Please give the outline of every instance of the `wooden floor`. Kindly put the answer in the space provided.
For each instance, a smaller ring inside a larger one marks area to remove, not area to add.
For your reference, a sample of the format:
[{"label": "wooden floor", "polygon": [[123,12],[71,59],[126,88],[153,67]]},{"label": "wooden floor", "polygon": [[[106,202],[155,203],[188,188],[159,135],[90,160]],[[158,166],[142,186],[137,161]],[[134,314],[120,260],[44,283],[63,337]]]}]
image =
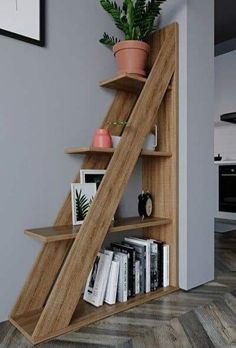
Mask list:
[{"label": "wooden floor", "polygon": [[[195,289],[189,292],[179,291],[160,300],[151,302],[120,314],[116,315],[76,332],[70,333],[50,342],[38,345],[39,348],[61,347],[66,348],[106,348],[110,347],[125,348],[192,348],[202,348],[213,347],[222,348],[227,347],[236,348],[236,231],[223,234],[216,234],[216,274],[215,281]],[[27,348],[32,346],[26,340],[9,322],[0,324],[0,348]]]}]

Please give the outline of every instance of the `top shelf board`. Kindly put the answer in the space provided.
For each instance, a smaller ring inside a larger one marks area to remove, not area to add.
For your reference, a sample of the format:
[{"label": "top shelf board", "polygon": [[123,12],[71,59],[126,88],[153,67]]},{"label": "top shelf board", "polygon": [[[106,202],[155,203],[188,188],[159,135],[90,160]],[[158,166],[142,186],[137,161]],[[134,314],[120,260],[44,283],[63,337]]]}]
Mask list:
[{"label": "top shelf board", "polygon": [[102,87],[114,89],[134,93],[140,93],[147,79],[144,77],[137,75],[124,73],[124,74],[113,76],[115,77],[100,82],[100,86]]},{"label": "top shelf board", "polygon": [[[141,92],[147,80],[147,78],[145,77],[133,74],[123,73],[124,74],[117,75],[109,79],[100,82],[100,86],[103,87],[133,93],[137,94]],[[171,85],[168,88],[168,90],[172,90]]]},{"label": "top shelf board", "polygon": [[[65,153],[68,154],[87,154],[91,153],[96,154],[102,153],[104,154],[113,155],[113,154],[115,150],[114,148],[102,148],[84,147],[76,147],[72,148],[69,148],[65,149]],[[141,156],[160,157],[171,157],[172,155],[170,152],[146,150],[143,150],[140,155]]]}]

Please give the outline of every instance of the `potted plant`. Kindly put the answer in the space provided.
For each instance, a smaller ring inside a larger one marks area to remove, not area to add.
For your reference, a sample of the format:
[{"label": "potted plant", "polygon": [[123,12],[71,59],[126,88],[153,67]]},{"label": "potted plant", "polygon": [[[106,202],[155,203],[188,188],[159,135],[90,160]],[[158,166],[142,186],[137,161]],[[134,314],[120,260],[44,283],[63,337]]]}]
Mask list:
[{"label": "potted plant", "polygon": [[118,69],[118,73],[127,73],[136,74],[144,76],[146,75],[145,68],[150,47],[146,42],[151,32],[156,29],[155,21],[161,10],[161,4],[167,0],[152,0],[148,1],[144,0],[123,0],[123,6],[121,7],[117,5],[116,1],[106,0],[100,0],[101,7],[111,15],[114,20],[115,24],[120,30],[124,32],[125,40],[121,41],[114,37],[104,33],[103,38],[100,39],[100,42],[113,47],[113,52],[116,58]]}]

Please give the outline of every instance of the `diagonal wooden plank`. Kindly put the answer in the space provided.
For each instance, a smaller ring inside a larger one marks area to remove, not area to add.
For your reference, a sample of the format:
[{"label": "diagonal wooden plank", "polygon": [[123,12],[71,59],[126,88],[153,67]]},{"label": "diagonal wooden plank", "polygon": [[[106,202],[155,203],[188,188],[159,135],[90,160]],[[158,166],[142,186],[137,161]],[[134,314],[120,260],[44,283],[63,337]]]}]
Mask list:
[{"label": "diagonal wooden plank", "polygon": [[[46,337],[50,334],[68,326],[79,299],[89,272],[97,253],[100,248],[108,230],[112,217],[116,210],[122,195],[136,163],[143,145],[146,136],[150,131],[155,120],[156,115],[174,72],[176,67],[176,43],[175,30],[176,26],[174,24],[169,32],[158,55],[157,59],[130,117],[129,122],[125,129],[120,143],[114,154],[108,167],[107,172],[99,189],[87,216],[81,228],[81,232],[76,238],[44,309],[33,334],[33,339],[38,340]],[[105,204],[109,202],[109,206]]]},{"label": "diagonal wooden plank", "polygon": [[24,285],[13,309],[10,316],[15,317],[27,312],[36,311],[42,308],[54,282],[64,259],[68,252],[71,245],[71,241],[63,241],[44,245],[39,253],[34,265],[26,280]]}]

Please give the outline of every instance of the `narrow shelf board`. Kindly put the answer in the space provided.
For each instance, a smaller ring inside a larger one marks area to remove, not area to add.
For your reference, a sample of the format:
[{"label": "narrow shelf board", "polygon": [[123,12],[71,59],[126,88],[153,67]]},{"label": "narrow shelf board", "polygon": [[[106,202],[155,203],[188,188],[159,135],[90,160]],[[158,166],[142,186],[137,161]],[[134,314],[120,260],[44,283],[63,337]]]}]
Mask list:
[{"label": "narrow shelf board", "polygon": [[78,330],[83,327],[113,315],[127,310],[150,301],[159,299],[178,290],[178,287],[170,287],[165,288],[161,288],[154,292],[151,292],[147,294],[142,294],[130,299],[124,303],[118,303],[114,305],[108,305],[104,304],[102,307],[97,308],[87,303],[81,299],[76,309],[69,326],[56,332],[54,332],[46,337],[34,338],[32,337],[34,329],[36,326],[40,316],[41,311],[33,314],[27,313],[16,318],[9,317],[10,322],[22,333],[34,344],[40,343],[44,341],[52,338],[66,333],[72,331]]},{"label": "narrow shelf board", "polygon": [[[25,230],[25,234],[31,237],[44,243],[48,243],[53,242],[64,240],[75,239],[80,228],[80,226],[67,225],[69,226],[57,226],[35,229],[29,229]],[[171,219],[163,218],[148,218],[143,220],[139,217],[132,217],[120,219],[115,221],[113,226],[111,226],[109,232],[114,233],[144,228],[165,225],[171,223]]]},{"label": "narrow shelf board", "polygon": [[100,86],[102,87],[114,89],[134,93],[140,93],[147,79],[144,77],[138,75],[132,74],[124,73],[115,76],[111,78],[100,82]]},{"label": "narrow shelf board", "polygon": [[[122,74],[116,75],[110,79],[104,80],[100,82],[100,86],[103,87],[118,90],[120,90],[133,93],[140,93],[144,86],[148,78],[138,75],[126,73]],[[172,90],[171,84],[168,88],[168,90]]]},{"label": "narrow shelf board", "polygon": [[[115,149],[113,148],[103,148],[83,147],[71,147],[73,148],[69,148],[65,149],[65,154],[79,154],[98,153],[103,153],[112,155],[114,153]],[[146,150],[142,150],[142,151],[140,154],[140,156],[161,157],[170,157],[172,156],[171,152],[159,151]]]}]

